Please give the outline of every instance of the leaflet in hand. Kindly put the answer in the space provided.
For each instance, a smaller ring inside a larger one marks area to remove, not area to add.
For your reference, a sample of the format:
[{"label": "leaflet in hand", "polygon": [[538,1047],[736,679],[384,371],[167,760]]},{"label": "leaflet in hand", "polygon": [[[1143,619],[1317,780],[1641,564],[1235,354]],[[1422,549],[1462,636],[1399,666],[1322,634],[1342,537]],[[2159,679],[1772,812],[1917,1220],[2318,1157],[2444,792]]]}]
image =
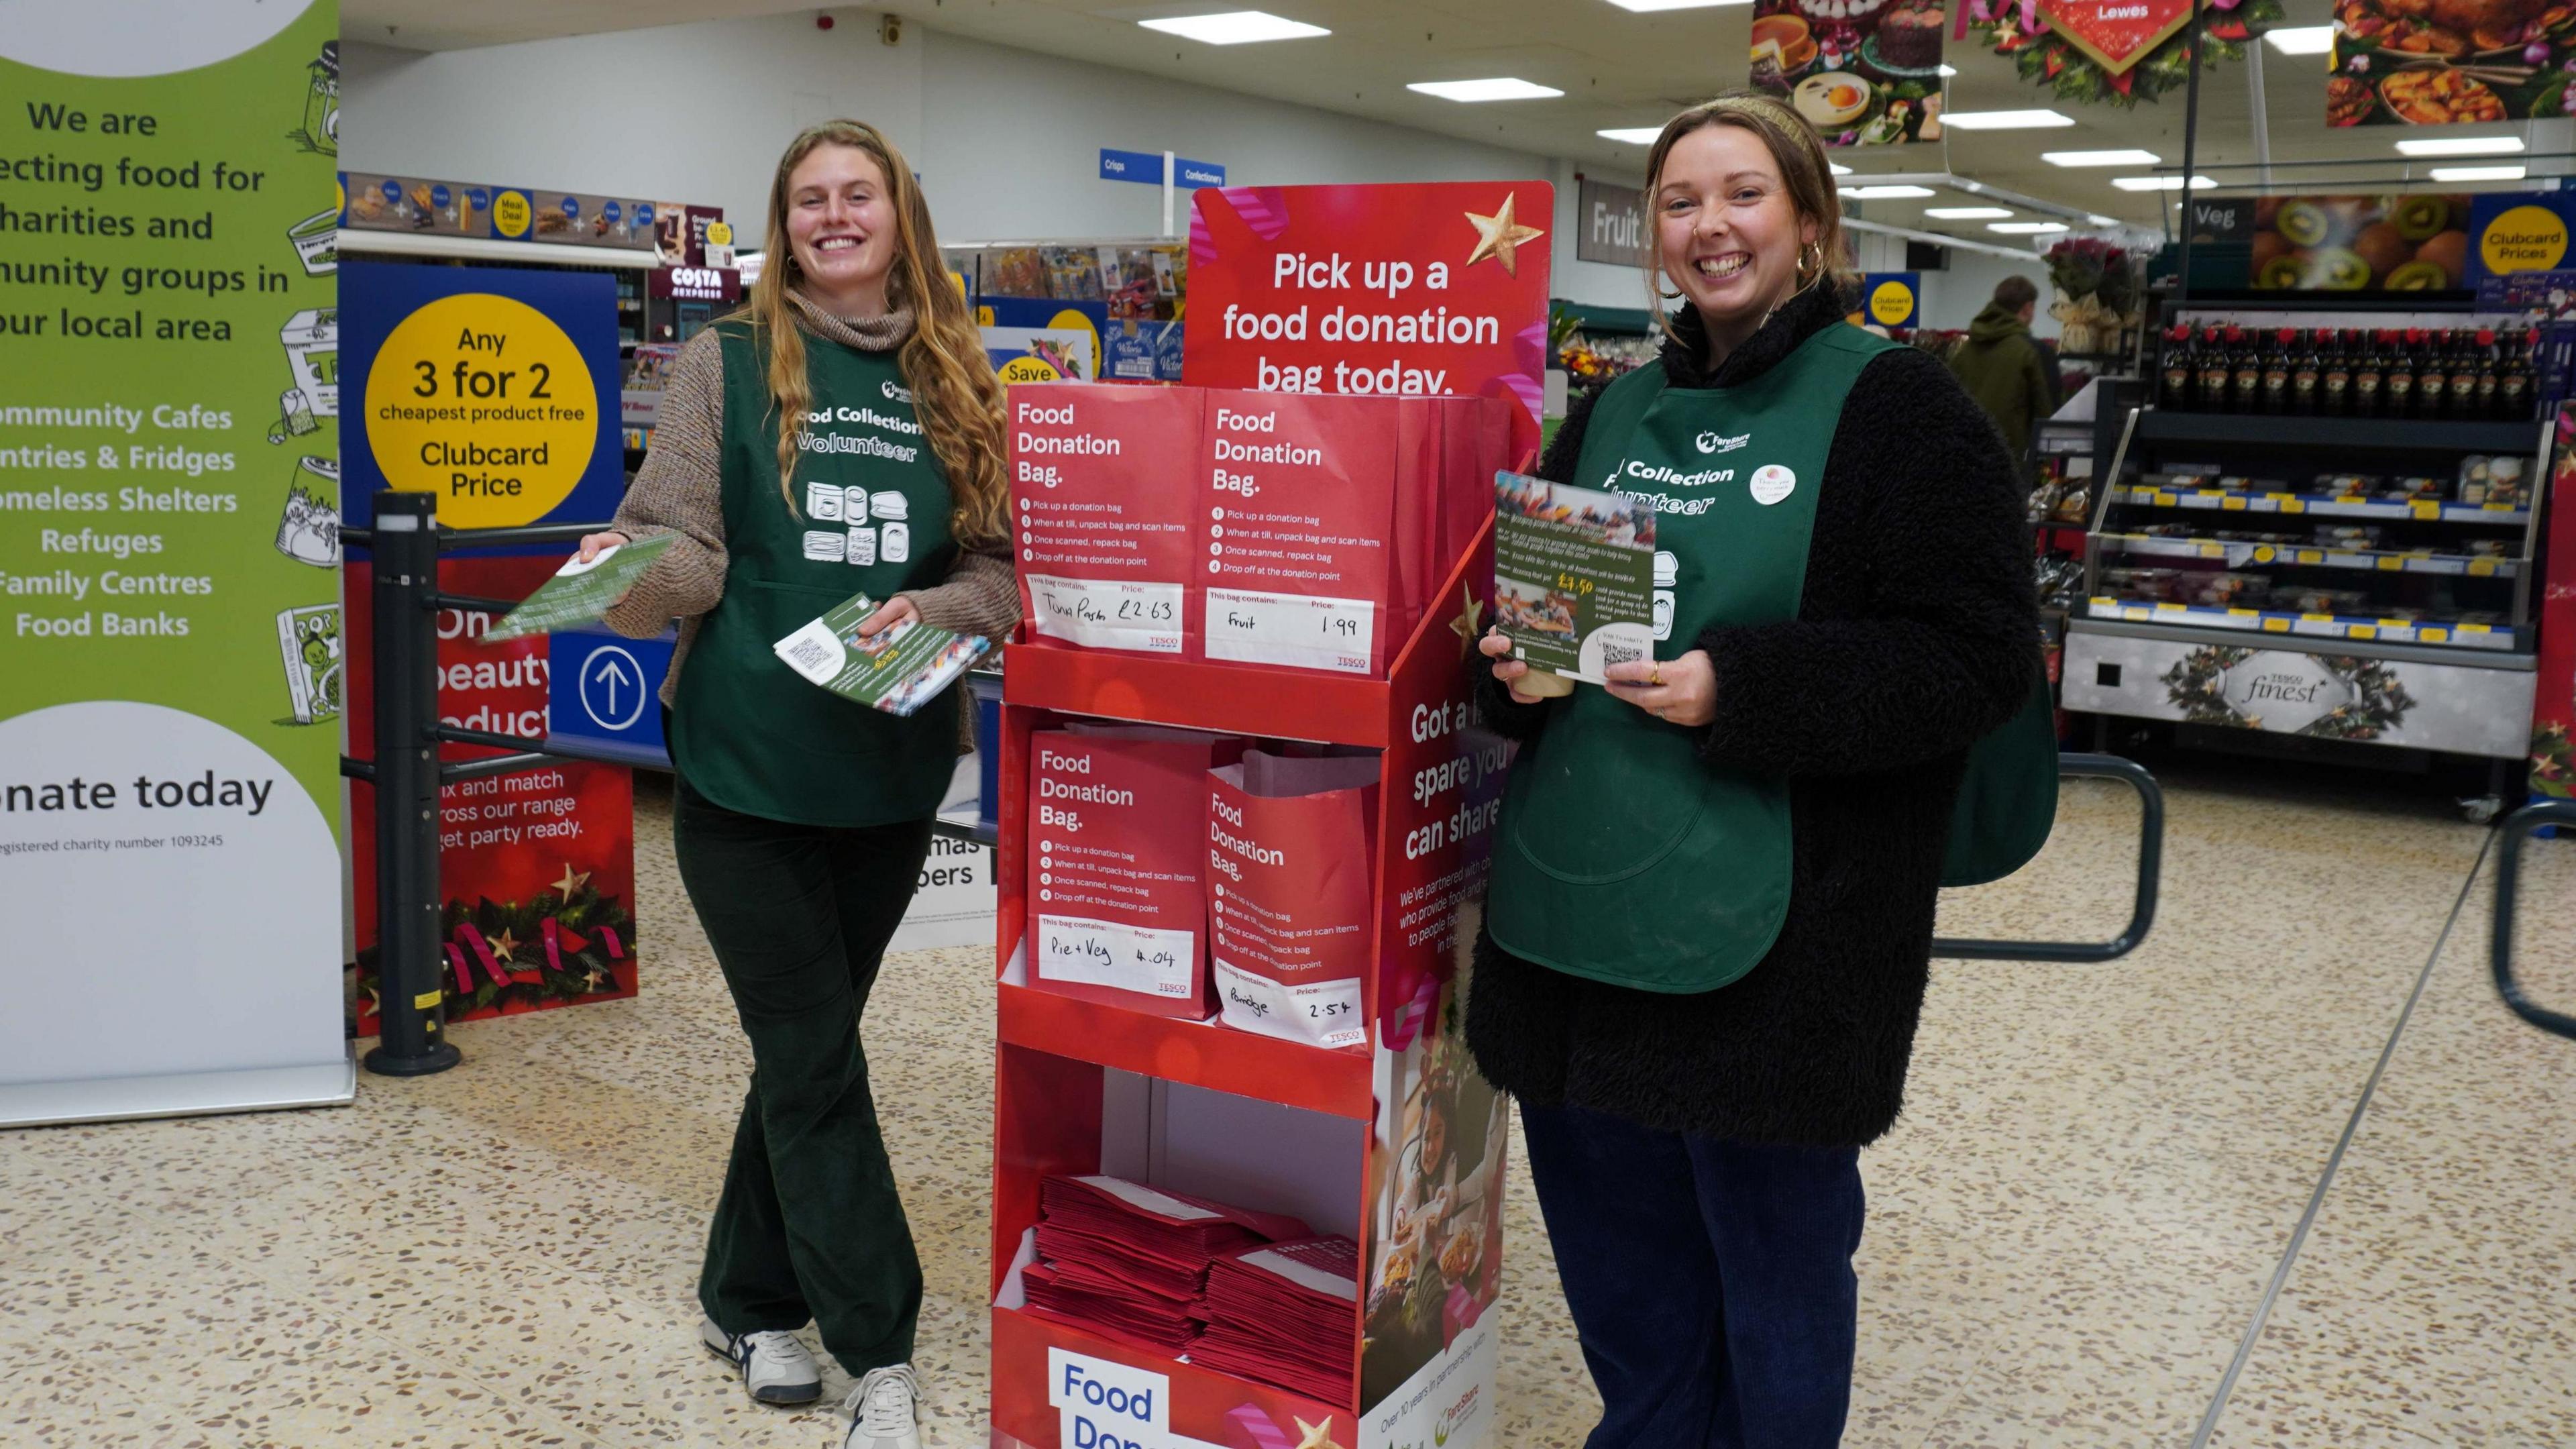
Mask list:
[{"label": "leaflet in hand", "polygon": [[1514,658],[1565,677],[1601,685],[1607,666],[1653,658],[1655,523],[1651,501],[1613,492],[1558,484],[1506,471],[1496,473],[1495,590],[1496,623],[1514,644]]},{"label": "leaflet in hand", "polygon": [[775,652],[790,667],[816,685],[851,700],[898,716],[912,715],[964,672],[990,645],[982,636],[964,636],[912,620],[862,640],[857,626],[877,610],[878,603],[862,593],[852,597],[773,645]]},{"label": "leaflet in hand", "polygon": [[595,623],[629,591],[640,576],[680,535],[668,533],[601,549],[588,563],[572,557],[549,579],[480,637],[487,644]]}]

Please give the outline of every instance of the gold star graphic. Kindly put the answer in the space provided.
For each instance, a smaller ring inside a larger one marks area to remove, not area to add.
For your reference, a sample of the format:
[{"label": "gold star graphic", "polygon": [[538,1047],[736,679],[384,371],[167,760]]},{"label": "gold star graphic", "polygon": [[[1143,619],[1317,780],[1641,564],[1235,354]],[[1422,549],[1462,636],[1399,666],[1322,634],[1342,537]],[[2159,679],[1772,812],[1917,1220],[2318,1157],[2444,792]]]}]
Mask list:
[{"label": "gold star graphic", "polygon": [[1484,216],[1469,212],[1465,217],[1477,229],[1480,238],[1465,265],[1471,266],[1490,256],[1498,259],[1507,274],[1516,276],[1516,247],[1546,234],[1543,230],[1518,224],[1514,216],[1515,196],[1508,192],[1494,216]]},{"label": "gold star graphic", "polygon": [[499,961],[514,962],[514,951],[521,945],[506,928],[490,937],[488,943]]},{"label": "gold star graphic", "polygon": [[576,873],[568,862],[563,877],[553,884],[560,897],[568,901],[573,894],[589,877],[590,873],[586,872]]},{"label": "gold star graphic", "polygon": [[1329,1436],[1333,1419],[1329,1416],[1319,1424],[1311,1425],[1292,1415],[1292,1421],[1304,1437],[1295,1449],[1341,1449],[1340,1445]]},{"label": "gold star graphic", "polygon": [[1462,582],[1462,613],[1450,621],[1448,627],[1461,638],[1461,659],[1463,660],[1474,651],[1481,629],[1483,607]]}]

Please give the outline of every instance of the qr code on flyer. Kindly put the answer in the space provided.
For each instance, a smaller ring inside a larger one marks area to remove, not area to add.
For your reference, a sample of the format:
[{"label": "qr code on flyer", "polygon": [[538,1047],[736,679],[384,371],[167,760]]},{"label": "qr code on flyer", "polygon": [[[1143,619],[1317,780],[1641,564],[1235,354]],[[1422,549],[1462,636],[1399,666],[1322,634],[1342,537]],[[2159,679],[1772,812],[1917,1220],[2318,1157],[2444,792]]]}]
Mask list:
[{"label": "qr code on flyer", "polygon": [[796,640],[788,647],[787,654],[790,663],[809,673],[829,668],[834,662],[822,641],[808,637]]},{"label": "qr code on flyer", "polygon": [[1602,641],[1601,656],[1604,667],[1644,660],[1649,656],[1649,649],[1644,645],[1613,638],[1606,638]]}]

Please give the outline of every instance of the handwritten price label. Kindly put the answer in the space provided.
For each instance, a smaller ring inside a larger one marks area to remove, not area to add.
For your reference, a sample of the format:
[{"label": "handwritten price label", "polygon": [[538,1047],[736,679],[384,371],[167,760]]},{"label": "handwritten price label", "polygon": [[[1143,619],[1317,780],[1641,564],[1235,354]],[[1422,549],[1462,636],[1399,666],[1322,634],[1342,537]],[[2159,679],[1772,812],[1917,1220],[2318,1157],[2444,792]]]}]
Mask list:
[{"label": "handwritten price label", "polygon": [[1038,633],[1088,647],[1177,655],[1183,651],[1181,585],[1122,582],[1030,574],[1026,577],[1034,607],[1034,622]]},{"label": "handwritten price label", "polygon": [[1043,915],[1038,919],[1037,974],[1044,979],[1104,987],[1170,998],[1189,998],[1195,983],[1198,941],[1194,932],[1149,929],[1084,918]]},{"label": "handwritten price label", "polygon": [[1216,988],[1224,1004],[1228,1024],[1262,1034],[1333,1048],[1365,1044],[1368,1034],[1361,1018],[1361,983],[1349,978],[1288,986],[1217,959],[1212,963]]},{"label": "handwritten price label", "polygon": [[1366,600],[1288,595],[1211,587],[1206,592],[1205,650],[1209,658],[1362,674],[1370,673],[1377,606]]}]

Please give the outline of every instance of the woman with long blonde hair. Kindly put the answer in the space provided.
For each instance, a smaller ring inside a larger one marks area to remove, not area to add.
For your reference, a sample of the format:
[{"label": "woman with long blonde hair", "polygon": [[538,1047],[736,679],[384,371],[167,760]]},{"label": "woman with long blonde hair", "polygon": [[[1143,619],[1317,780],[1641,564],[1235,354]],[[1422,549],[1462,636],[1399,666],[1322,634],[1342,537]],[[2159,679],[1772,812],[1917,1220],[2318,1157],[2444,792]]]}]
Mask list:
[{"label": "woman with long blonde hair", "polygon": [[920,1449],[912,1356],[922,1274],[873,1108],[858,1024],[885,947],[911,899],[966,725],[953,689],[906,718],[859,707],[810,685],[775,658],[772,643],[856,592],[884,601],[859,629],[867,637],[917,621],[1000,641],[1018,619],[1005,522],[1003,399],[962,296],[947,278],[926,204],[905,159],[876,128],[844,119],[807,128],[778,160],[767,209],[767,264],[745,307],[686,344],[673,366],[649,455],[609,531],[582,540],[582,558],[635,538],[679,534],[607,620],[638,637],[680,621],[679,645],[662,691],[677,782],[672,839],[682,879],[733,995],[755,1062],[701,1271],[702,1338],[765,1404],[809,1403],[821,1395],[820,1368],[794,1334],[810,1320],[855,1383],[846,1449]]}]

